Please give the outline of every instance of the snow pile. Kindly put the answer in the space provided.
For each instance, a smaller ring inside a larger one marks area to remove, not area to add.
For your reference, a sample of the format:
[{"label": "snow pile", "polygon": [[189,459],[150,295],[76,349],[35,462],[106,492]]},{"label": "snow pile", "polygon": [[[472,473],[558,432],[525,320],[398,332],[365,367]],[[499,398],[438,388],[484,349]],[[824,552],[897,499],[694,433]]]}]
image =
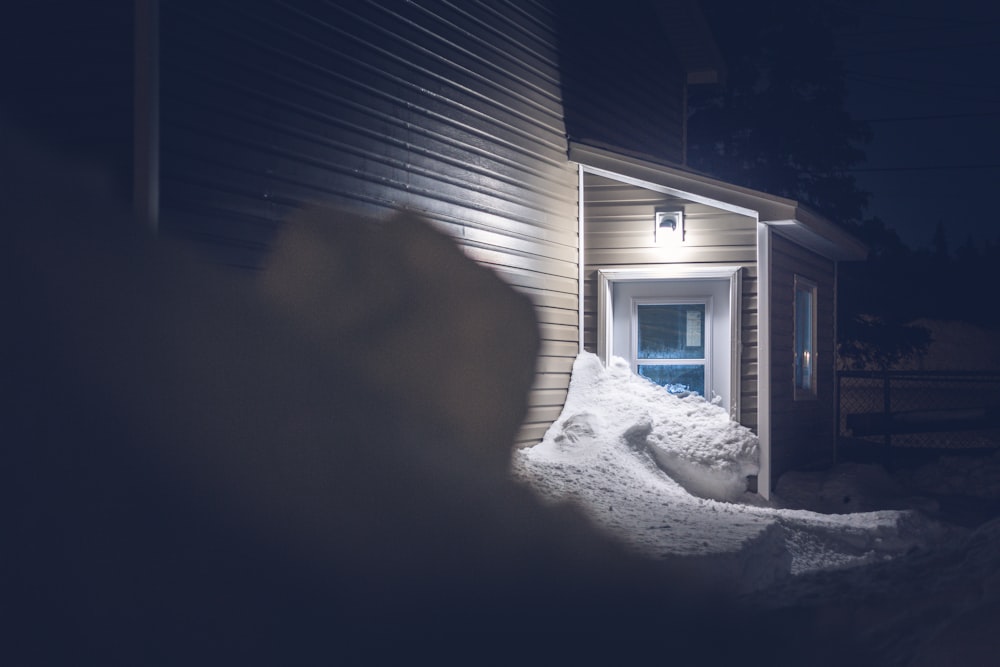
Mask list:
[{"label": "snow pile", "polygon": [[621,439],[634,451],[646,454],[675,481],[696,496],[721,500],[733,500],[742,496],[747,487],[747,477],[758,473],[758,444],[756,436],[748,429],[731,420],[725,410],[697,395],[688,395],[682,398],[669,393],[661,387],[633,373],[625,360],[614,357],[606,369],[595,354],[583,353],[577,357],[564,409],[560,417],[549,429],[540,445],[541,451],[582,454],[597,443]]},{"label": "snow pile", "polygon": [[787,622],[786,631],[794,635],[817,621],[863,648],[867,658],[863,664],[924,666],[941,665],[996,665],[1000,642],[996,631],[1000,624],[1000,519],[993,519],[966,533],[953,534],[930,549],[916,550],[911,554],[867,567],[813,572],[805,576],[787,579],[775,586],[745,598],[749,606],[764,614],[777,609]]},{"label": "snow pile", "polygon": [[[759,590],[791,575],[876,562],[897,556],[938,537],[938,525],[913,512],[888,510],[850,514],[827,515],[804,510],[773,508],[757,495],[745,491],[745,476],[756,471],[757,440],[748,430],[730,421],[723,410],[699,397],[678,398],[630,372],[626,364],[618,359],[605,369],[595,355],[584,353],[577,358],[565,408],[539,445],[515,452],[512,463],[513,475],[553,502],[573,501],[598,525],[642,554],[666,561],[697,562],[706,576],[742,591]],[[693,495],[690,491],[726,499],[722,501]]]},{"label": "snow pile", "polygon": [[607,424],[592,412],[581,412],[563,420],[565,437],[516,452],[513,461],[514,476],[528,483],[543,498],[554,502],[571,501],[583,510],[598,527],[613,535],[638,552],[661,561],[704,561],[704,570],[716,584],[723,580],[735,590],[750,590],[763,587],[787,575],[792,567],[780,528],[771,526],[754,515],[731,510],[740,506],[694,497],[661,470],[648,454],[631,449],[622,436],[604,439],[596,434],[607,432]]},{"label": "snow pile", "polygon": [[889,509],[919,509],[930,512],[936,511],[937,503],[931,499],[915,496],[910,489],[887,472],[881,465],[846,462],[821,471],[790,471],[783,474],[778,480],[772,500],[783,507],[808,510],[825,514],[844,514]]},{"label": "snow pile", "polygon": [[922,493],[964,496],[994,500],[1000,499],[1000,449],[991,455],[981,456],[958,455],[944,456],[934,463],[923,465],[914,469],[903,469],[896,472],[895,476],[902,483]]}]

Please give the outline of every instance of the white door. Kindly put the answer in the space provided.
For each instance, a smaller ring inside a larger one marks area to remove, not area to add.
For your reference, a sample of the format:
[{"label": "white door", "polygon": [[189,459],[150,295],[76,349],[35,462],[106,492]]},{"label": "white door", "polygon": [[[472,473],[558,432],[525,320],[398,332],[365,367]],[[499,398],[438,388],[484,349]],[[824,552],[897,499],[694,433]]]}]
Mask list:
[{"label": "white door", "polygon": [[727,279],[668,279],[614,282],[612,289],[611,354],[628,360],[634,371],[675,393],[696,392],[710,399],[720,396],[722,407],[731,407],[733,343],[731,333],[731,281]]}]

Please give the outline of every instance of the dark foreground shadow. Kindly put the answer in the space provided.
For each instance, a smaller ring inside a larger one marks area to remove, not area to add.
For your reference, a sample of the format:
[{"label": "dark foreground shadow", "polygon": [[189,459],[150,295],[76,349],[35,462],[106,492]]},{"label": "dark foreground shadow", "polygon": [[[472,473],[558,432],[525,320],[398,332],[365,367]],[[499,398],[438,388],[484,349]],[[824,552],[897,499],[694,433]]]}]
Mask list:
[{"label": "dark foreground shadow", "polygon": [[539,342],[531,304],[414,215],[374,221],[318,208],[288,221],[266,270],[252,277],[205,264],[189,249],[136,231],[121,206],[88,181],[86,173],[24,142],[11,128],[2,127],[4,200],[4,393],[2,471],[4,544],[2,663],[14,665],[395,664],[403,657],[455,662],[631,662],[649,656],[691,666],[756,662],[760,645],[781,642],[768,664],[835,664],[856,654],[848,639],[825,637],[820,626],[800,627],[793,637],[766,615],[742,611],[723,590],[683,569],[638,558],[596,531],[574,509],[545,506],[508,476],[509,446],[523,416]]}]

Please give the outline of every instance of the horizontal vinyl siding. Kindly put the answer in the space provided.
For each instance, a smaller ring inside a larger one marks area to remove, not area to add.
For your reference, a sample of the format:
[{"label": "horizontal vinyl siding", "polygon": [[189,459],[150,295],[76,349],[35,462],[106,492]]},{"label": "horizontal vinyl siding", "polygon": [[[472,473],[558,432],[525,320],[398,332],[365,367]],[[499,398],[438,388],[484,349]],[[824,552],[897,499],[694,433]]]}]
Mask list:
[{"label": "horizontal vinyl siding", "polygon": [[554,16],[543,2],[383,2],[202,2],[175,0],[163,4],[161,20],[162,233],[200,240],[220,262],[247,267],[259,267],[284,219],[295,210],[314,202],[380,217],[405,206],[425,216],[457,241],[470,257],[493,270],[536,303],[543,340],[538,382],[529,397],[529,416],[518,442],[532,443],[559,411],[577,347],[575,326],[577,293],[576,171],[568,162]]},{"label": "horizontal vinyl siding", "polygon": [[[790,469],[829,462],[834,455],[834,263],[777,234],[772,237],[771,346],[771,446],[772,473],[775,480],[782,473]],[[816,283],[818,300],[817,323],[817,396],[815,400],[794,400],[793,386],[794,358],[794,278],[796,274]]]},{"label": "horizontal vinyl siding", "polygon": [[[751,219],[704,205],[671,199],[659,193],[587,173],[585,177],[585,263],[584,312],[585,348],[590,351],[597,350],[597,270],[607,268],[641,267],[654,268],[674,263],[742,266],[741,354],[740,423],[755,429],[757,425],[757,312],[756,223]],[[657,206],[684,203],[687,235],[683,246],[675,252],[654,245],[654,210]]]}]

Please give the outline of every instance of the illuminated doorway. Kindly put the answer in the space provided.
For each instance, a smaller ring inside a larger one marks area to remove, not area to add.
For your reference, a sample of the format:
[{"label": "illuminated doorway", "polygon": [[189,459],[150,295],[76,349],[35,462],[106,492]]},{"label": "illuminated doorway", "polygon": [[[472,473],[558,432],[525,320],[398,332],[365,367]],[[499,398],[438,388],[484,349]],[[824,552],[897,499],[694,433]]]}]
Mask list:
[{"label": "illuminated doorway", "polygon": [[736,419],[739,413],[739,315],[740,271],[738,267],[703,268],[686,270],[681,266],[666,270],[655,271],[623,269],[599,270],[599,306],[598,353],[606,361],[613,355],[627,360],[633,371],[677,394],[697,392],[710,400],[715,399]]}]

